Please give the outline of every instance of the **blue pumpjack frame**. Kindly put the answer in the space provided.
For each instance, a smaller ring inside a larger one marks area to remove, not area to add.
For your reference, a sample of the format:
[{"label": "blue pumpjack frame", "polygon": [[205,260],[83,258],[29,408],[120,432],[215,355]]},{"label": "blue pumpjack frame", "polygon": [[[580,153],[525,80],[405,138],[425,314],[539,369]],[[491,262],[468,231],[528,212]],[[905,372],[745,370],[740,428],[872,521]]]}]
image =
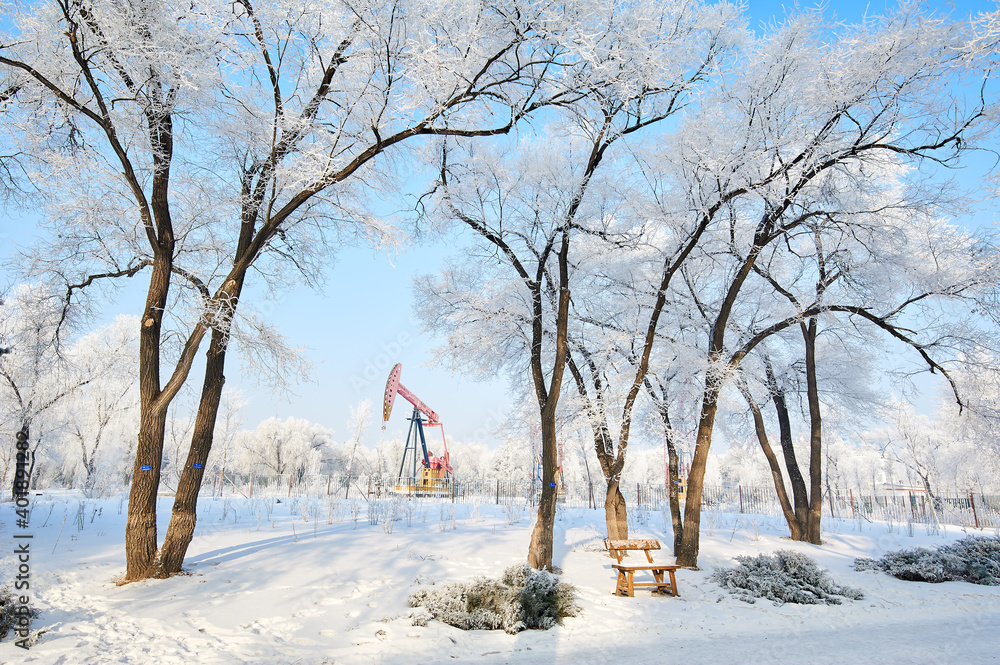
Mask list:
[{"label": "blue pumpjack frame", "polygon": [[412,474],[409,476],[417,486],[419,479],[418,473],[417,442],[418,437],[422,449],[424,468],[430,468],[430,461],[423,429],[423,421],[419,409],[414,408],[412,415],[409,419],[411,424],[409,429],[399,472],[398,476],[400,481],[407,477],[403,475],[406,468],[407,457],[409,453],[412,457]]}]

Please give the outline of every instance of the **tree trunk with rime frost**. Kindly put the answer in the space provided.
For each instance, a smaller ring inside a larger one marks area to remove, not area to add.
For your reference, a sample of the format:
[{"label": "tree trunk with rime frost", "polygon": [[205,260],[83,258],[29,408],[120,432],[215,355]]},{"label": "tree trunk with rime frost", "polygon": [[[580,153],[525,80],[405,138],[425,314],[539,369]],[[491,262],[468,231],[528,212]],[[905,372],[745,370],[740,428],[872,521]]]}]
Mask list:
[{"label": "tree trunk with rime frost", "polygon": [[[160,382],[160,333],[171,277],[172,255],[162,251],[155,259],[148,289],[144,314],[140,323],[139,346],[139,361],[140,423],[128,505],[125,540],[126,560],[126,581],[135,581],[152,577],[163,577],[156,558],[157,548],[156,499],[159,484],[169,399],[164,399]],[[166,244],[172,252],[172,241]]]},{"label": "tree trunk with rime frost", "polygon": [[553,571],[553,537],[557,502],[556,471],[558,449],[556,431],[555,405],[554,401],[541,410],[542,422],[541,430],[542,438],[542,489],[539,501],[536,521],[532,532],[528,555],[528,563],[533,569]]},{"label": "tree trunk with rime frost", "polygon": [[611,540],[623,540],[629,538],[629,530],[627,516],[627,506],[623,495],[620,490],[619,480],[608,481],[605,503],[605,512],[608,535]]},{"label": "tree trunk with rime frost", "polygon": [[213,333],[208,352],[202,394],[187,458],[177,488],[170,523],[161,549],[160,560],[166,575],[181,572],[187,550],[193,538],[197,519],[197,502],[213,440],[215,424],[225,381],[224,370],[228,337],[226,333],[217,329]]}]

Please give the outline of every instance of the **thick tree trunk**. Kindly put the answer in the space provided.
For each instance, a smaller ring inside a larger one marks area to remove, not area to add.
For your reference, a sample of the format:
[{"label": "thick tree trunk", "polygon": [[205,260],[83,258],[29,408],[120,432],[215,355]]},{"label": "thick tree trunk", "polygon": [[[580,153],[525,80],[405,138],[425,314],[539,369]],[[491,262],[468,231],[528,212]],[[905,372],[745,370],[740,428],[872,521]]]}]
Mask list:
[{"label": "thick tree trunk", "polygon": [[156,561],[157,544],[156,496],[160,478],[160,468],[166,419],[166,408],[160,408],[154,411],[142,413],[128,506],[126,530],[126,582],[164,576]]},{"label": "thick tree trunk", "polygon": [[[169,252],[161,252],[154,260],[144,313],[140,324],[139,353],[140,424],[129,499],[125,539],[126,555],[126,581],[134,581],[151,577],[161,577],[162,573],[156,561],[157,544],[156,497],[159,483],[167,412],[170,400],[162,398],[160,378],[160,333],[170,284],[172,257]],[[166,244],[172,253],[173,243],[171,237]]]},{"label": "thick tree trunk", "polygon": [[202,394],[188,455],[178,483],[170,522],[160,554],[160,561],[165,574],[174,574],[181,571],[186,552],[193,538],[197,517],[197,502],[213,440],[215,425],[225,381],[224,371],[228,338],[225,332],[215,329],[208,352]]},{"label": "thick tree trunk", "polygon": [[616,458],[613,453],[613,447],[609,430],[603,425],[595,429],[595,448],[606,483],[605,509],[607,537],[613,539],[628,539],[627,505],[620,489],[620,478],[624,460],[621,454]]},{"label": "thick tree trunk", "polygon": [[683,522],[684,526],[680,545],[675,552],[678,566],[697,568],[700,541],[700,516],[705,474],[717,410],[717,400],[719,387],[708,386],[702,406],[693,458],[689,475]]},{"label": "thick tree trunk", "polygon": [[538,507],[537,519],[532,533],[528,555],[528,564],[535,569],[553,570],[553,537],[555,521],[557,495],[555,474],[557,463],[557,447],[555,409],[555,399],[541,410],[542,458],[542,489]]},{"label": "thick tree trunk", "polygon": [[815,544],[821,544],[822,494],[822,423],[818,390],[815,350],[817,334],[817,321],[812,317],[807,325],[802,326],[805,339],[805,352],[807,383],[807,396],[810,418],[810,498],[806,534],[806,541]]},{"label": "thick tree trunk", "polygon": [[[528,562],[531,568],[553,570],[553,543],[557,496],[556,475],[558,460],[558,448],[556,426],[556,409],[561,390],[562,380],[567,358],[567,329],[570,299],[569,280],[569,231],[563,230],[558,254],[559,290],[556,318],[555,354],[549,384],[545,385],[541,351],[542,333],[542,302],[540,288],[544,271],[541,264],[537,274],[538,278],[533,284],[533,301],[534,313],[532,329],[532,350],[531,367],[540,413],[542,441],[542,490],[538,510],[538,515],[529,545]],[[575,212],[575,205],[567,218],[571,220]]]},{"label": "thick tree trunk", "polygon": [[606,521],[608,538],[615,540],[622,540],[630,538],[627,518],[627,508],[624,497],[621,492],[618,480],[609,480],[607,486],[605,505]]},{"label": "thick tree trunk", "polygon": [[[781,213],[781,209],[773,209],[766,213],[758,226],[752,247],[740,268],[733,277],[712,328],[708,356],[708,366],[695,446],[689,477],[684,515],[684,530],[680,546],[676,552],[677,564],[686,567],[697,568],[700,534],[700,516],[705,474],[718,406],[718,400],[725,378],[725,373],[713,368],[723,361],[726,327],[742,287],[752,270],[760,251],[769,241],[768,230]],[[733,368],[740,362],[734,357],[728,364],[728,370]]]},{"label": "thick tree trunk", "polygon": [[674,553],[678,552],[682,541],[684,528],[680,503],[680,478],[679,458],[672,437],[668,436],[667,446],[668,450],[668,468],[670,484],[668,490],[668,495],[673,533],[673,549]]}]

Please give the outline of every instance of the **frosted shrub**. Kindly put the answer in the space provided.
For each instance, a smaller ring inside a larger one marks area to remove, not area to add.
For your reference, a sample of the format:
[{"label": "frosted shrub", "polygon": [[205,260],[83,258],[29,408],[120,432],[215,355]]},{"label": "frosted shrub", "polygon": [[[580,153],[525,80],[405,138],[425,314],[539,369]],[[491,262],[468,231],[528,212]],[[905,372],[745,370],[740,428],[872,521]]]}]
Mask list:
[{"label": "frosted shrub", "polygon": [[860,571],[869,570],[880,570],[903,580],[935,583],[961,580],[983,585],[1000,586],[1000,536],[969,536],[950,545],[939,546],[934,550],[919,548],[889,552],[879,559],[861,558],[855,560],[855,569]]},{"label": "frosted shrub", "polygon": [[941,553],[962,561],[964,565],[963,580],[973,583],[992,586],[1000,586],[1000,537],[985,537],[969,536],[950,545],[940,548]]},{"label": "frosted shrub", "polygon": [[502,584],[512,587],[519,588],[524,588],[528,583],[531,576],[535,571],[525,563],[511,566],[505,570],[501,579]]},{"label": "frosted shrub", "polygon": [[31,621],[39,616],[40,611],[29,605],[19,605],[18,596],[8,587],[0,590],[0,639],[4,638],[11,632],[17,630],[25,630],[29,628]]},{"label": "frosted shrub", "polygon": [[[575,589],[570,585],[559,581],[557,576],[546,571],[531,571],[525,585],[520,593],[520,602],[523,620],[527,627],[532,628],[548,629],[560,622],[563,616],[575,616],[579,609],[575,601]],[[524,569],[531,570],[527,565],[523,564]]]},{"label": "frosted shrub", "polygon": [[576,615],[579,610],[574,597],[575,589],[551,573],[532,570],[526,563],[509,567],[499,580],[481,578],[469,583],[448,583],[438,589],[421,589],[408,597],[410,607],[424,607],[435,619],[465,630],[489,630],[502,629],[511,635],[528,628],[548,629],[560,622],[563,617]]},{"label": "frosted shrub", "polygon": [[872,570],[881,570],[903,580],[912,581],[921,581],[938,583],[958,578],[952,576],[945,568],[945,561],[938,552],[921,548],[886,553],[880,560],[861,558],[855,560],[855,569],[859,571]]},{"label": "frosted shrub", "polygon": [[807,556],[793,551],[780,550],[771,555],[762,554],[755,557],[741,556],[736,558],[740,565],[731,569],[718,568],[712,575],[713,580],[745,602],[754,603],[757,598],[766,598],[779,605],[785,603],[814,604],[841,604],[843,596],[856,601],[864,597],[860,590],[836,584],[825,570],[820,569],[814,560]]}]

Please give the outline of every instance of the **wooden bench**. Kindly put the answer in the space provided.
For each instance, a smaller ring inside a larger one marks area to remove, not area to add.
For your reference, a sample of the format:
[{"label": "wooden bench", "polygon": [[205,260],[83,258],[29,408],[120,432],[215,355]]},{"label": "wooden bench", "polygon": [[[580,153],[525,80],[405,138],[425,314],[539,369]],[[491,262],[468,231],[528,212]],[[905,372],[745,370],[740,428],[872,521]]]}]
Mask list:
[{"label": "wooden bench", "polygon": [[[617,581],[614,595],[633,597],[636,587],[653,587],[652,593],[657,594],[679,596],[675,575],[675,571],[681,566],[673,565],[655,564],[650,551],[662,548],[658,540],[617,540],[605,539],[605,545],[611,556],[617,559],[618,563],[611,566],[617,571]],[[628,551],[640,551],[644,552],[649,563],[640,565],[625,565],[621,563],[623,557],[628,555]],[[651,571],[654,582],[634,582],[634,575],[635,571]],[[664,580],[664,574],[669,575],[669,582]]]}]

